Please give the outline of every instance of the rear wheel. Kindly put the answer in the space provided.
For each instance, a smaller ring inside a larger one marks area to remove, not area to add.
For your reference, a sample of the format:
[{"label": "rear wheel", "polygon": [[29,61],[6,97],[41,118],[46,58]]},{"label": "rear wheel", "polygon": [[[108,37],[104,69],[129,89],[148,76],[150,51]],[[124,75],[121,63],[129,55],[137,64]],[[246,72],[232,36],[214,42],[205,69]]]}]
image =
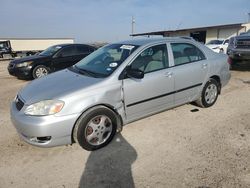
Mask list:
[{"label": "rear wheel", "polygon": [[32,72],[32,75],[34,79],[39,78],[45,76],[49,74],[49,68],[43,65],[39,65],[35,67]]},{"label": "rear wheel", "polygon": [[214,79],[210,78],[210,79],[205,85],[202,91],[202,93],[200,99],[196,101],[197,104],[202,107],[205,108],[212,106],[216,101],[218,97],[219,91],[219,83]]},{"label": "rear wheel", "polygon": [[113,111],[108,108],[104,106],[99,106],[101,107],[95,107],[82,115],[77,122],[74,129],[73,134],[74,141],[78,142],[79,144],[82,148],[90,151],[99,149],[107,145],[113,138],[116,132],[117,126],[116,115]]}]

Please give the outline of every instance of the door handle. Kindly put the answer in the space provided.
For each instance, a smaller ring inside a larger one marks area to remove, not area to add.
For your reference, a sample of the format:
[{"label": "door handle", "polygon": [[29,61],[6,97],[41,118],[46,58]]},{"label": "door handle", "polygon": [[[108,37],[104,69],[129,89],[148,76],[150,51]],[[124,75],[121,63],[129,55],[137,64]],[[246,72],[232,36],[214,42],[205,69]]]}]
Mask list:
[{"label": "door handle", "polygon": [[173,73],[174,72],[166,72],[165,75],[167,77],[172,77]]},{"label": "door handle", "polygon": [[202,66],[203,69],[207,68],[208,63],[207,65],[207,63],[203,63]]}]

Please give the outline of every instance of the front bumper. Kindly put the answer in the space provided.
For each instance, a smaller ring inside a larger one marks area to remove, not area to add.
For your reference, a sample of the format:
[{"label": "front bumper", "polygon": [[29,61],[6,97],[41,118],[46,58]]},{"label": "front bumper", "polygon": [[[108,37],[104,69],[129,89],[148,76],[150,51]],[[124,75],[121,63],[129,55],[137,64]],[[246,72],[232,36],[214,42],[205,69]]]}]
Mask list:
[{"label": "front bumper", "polygon": [[32,75],[32,68],[31,66],[25,67],[13,67],[9,65],[8,68],[8,70],[9,74],[15,76],[19,78],[30,78]]},{"label": "front bumper", "polygon": [[250,60],[250,49],[236,49],[238,48],[229,50],[228,51],[227,53],[230,58],[238,60]]},{"label": "front bumper", "polygon": [[[18,111],[14,102],[12,102],[11,107],[11,118],[12,122],[21,138],[28,143],[36,146],[43,147],[49,147],[62,145],[71,144],[72,140],[71,134],[72,134],[73,127],[76,121],[80,114],[76,114],[64,116],[57,116],[53,115],[47,116],[29,116],[25,115],[23,111]],[[36,139],[41,137],[43,140]]]}]

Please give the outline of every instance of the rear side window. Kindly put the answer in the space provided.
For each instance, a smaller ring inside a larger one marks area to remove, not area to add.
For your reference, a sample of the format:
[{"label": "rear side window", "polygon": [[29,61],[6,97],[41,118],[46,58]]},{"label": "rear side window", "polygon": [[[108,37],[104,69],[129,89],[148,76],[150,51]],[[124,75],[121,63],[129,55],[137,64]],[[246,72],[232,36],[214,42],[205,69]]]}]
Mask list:
[{"label": "rear side window", "polygon": [[131,67],[133,69],[138,69],[145,72],[143,73],[146,73],[151,72],[163,69],[169,67],[169,64],[167,50],[166,44],[161,44],[163,45],[158,45],[150,47],[145,50],[132,62]]},{"label": "rear side window", "polygon": [[85,54],[90,52],[90,50],[88,46],[80,45],[75,47],[77,48],[77,53],[80,54]]},{"label": "rear side window", "polygon": [[75,46],[69,46],[64,48],[63,48],[60,53],[62,56],[63,57],[72,56],[77,54],[77,52]]},{"label": "rear side window", "polygon": [[90,46],[89,47],[89,52],[92,52],[96,50],[97,49]]},{"label": "rear side window", "polygon": [[174,59],[174,61],[175,65],[179,65],[189,63],[206,59],[204,55],[201,51],[200,49],[199,49],[195,46],[191,44],[185,43],[172,43],[171,45],[173,53]]}]

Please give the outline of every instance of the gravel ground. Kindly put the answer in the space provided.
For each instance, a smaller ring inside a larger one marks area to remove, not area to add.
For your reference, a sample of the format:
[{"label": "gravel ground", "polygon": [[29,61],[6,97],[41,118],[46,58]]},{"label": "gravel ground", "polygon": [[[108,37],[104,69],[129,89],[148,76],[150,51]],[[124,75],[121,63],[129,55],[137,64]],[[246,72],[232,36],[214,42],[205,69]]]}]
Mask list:
[{"label": "gravel ground", "polygon": [[111,144],[100,150],[92,152],[85,151],[76,144],[69,146],[64,146],[44,149],[29,145],[20,140],[10,121],[9,110],[9,104],[19,89],[23,87],[27,82],[8,75],[7,68],[8,62],[1,61],[0,67],[0,188],[19,187],[79,187],[127,187],[151,188],[160,187],[195,187],[199,188],[222,187],[228,188],[243,187],[250,187],[250,69],[239,69],[232,72],[232,77],[228,85],[224,88],[215,105],[207,109],[202,109],[190,104],[184,105],[135,122],[125,126],[121,134],[117,135]]}]

